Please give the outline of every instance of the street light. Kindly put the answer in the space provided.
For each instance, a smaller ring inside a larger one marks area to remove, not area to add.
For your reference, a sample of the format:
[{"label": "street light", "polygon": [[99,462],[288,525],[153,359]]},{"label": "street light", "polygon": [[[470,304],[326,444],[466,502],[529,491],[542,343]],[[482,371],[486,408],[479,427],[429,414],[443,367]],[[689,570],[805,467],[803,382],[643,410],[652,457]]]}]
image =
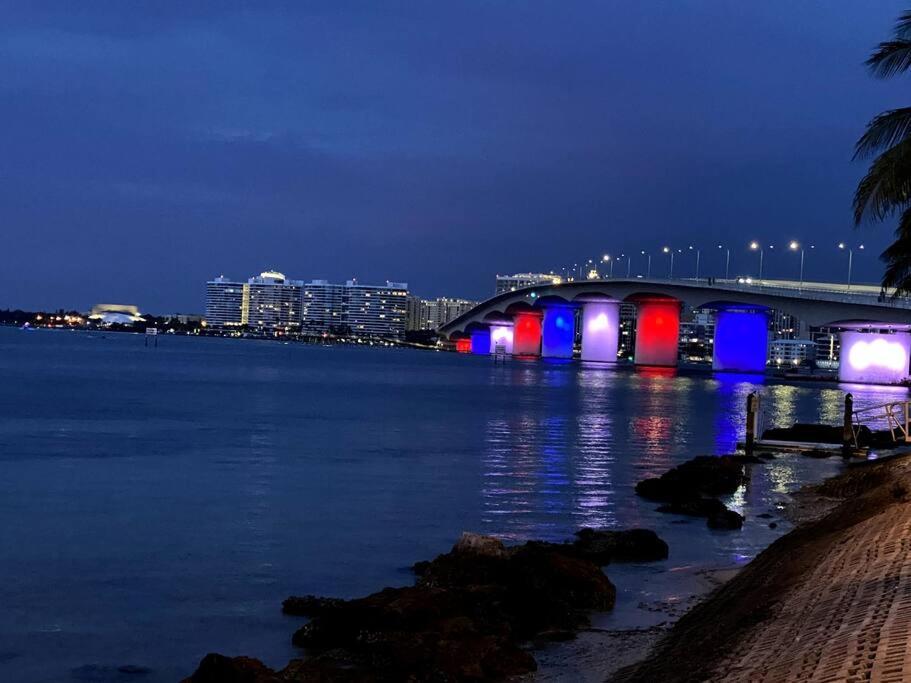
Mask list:
[{"label": "street light", "polygon": [[725,249],[726,253],[725,277],[725,280],[729,279],[730,252],[730,247],[725,247],[719,243],[718,249]]},{"label": "street light", "polygon": [[626,256],[627,262],[627,278],[628,280],[631,276],[631,255],[625,255],[626,254],[621,253],[619,258],[623,259],[622,258]]},{"label": "street light", "polygon": [[647,251],[642,250],[640,254],[647,256],[647,268],[646,279],[650,279],[651,258],[651,254],[646,252]]},{"label": "street light", "polygon": [[758,279],[761,285],[763,264],[764,251],[762,246],[756,241],[752,241],[749,246],[750,249],[754,251],[759,251],[759,270]]},{"label": "street light", "polygon": [[613,277],[612,272],[613,274],[613,267],[615,259],[611,259],[610,255],[605,254],[602,259],[605,263],[609,263],[609,272],[608,277],[611,278]]},{"label": "street light", "polygon": [[667,246],[664,246],[662,251],[670,256],[669,263],[669,270],[668,279],[673,279],[674,254],[673,250]]},{"label": "street light", "polygon": [[800,267],[799,290],[803,290],[802,289],[804,274],[804,267],[805,251],[800,244],[796,241],[792,240],[789,244],[789,249],[793,251],[800,251]]},{"label": "street light", "polygon": [[[849,255],[848,263],[847,284],[847,288],[850,292],[852,281],[853,250],[853,248],[842,242],[838,244],[838,248],[842,250],[847,250]],[[859,251],[864,249],[864,245],[862,244],[857,247]]]},{"label": "street light", "polygon": [[699,270],[701,255],[701,250],[690,245],[687,249],[691,251],[695,251],[696,255],[695,278],[697,281],[699,278]]}]

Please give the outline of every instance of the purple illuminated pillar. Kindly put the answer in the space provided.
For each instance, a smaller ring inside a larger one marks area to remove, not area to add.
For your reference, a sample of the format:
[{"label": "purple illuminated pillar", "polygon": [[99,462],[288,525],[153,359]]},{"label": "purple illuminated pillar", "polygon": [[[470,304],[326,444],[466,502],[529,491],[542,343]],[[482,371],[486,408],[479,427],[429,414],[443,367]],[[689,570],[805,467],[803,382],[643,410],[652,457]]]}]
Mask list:
[{"label": "purple illuminated pillar", "polygon": [[720,309],[716,312],[713,351],[713,369],[717,371],[730,371],[764,373],[766,368],[768,353],[768,318],[765,311],[755,310]]},{"label": "purple illuminated pillar", "polygon": [[476,329],[471,331],[471,353],[479,355],[487,355],[490,353],[491,345],[491,335],[489,329],[483,328],[485,329]]},{"label": "purple illuminated pillar", "polygon": [[909,378],[909,355],[911,355],[911,334],[905,332],[893,334],[880,334],[854,330],[840,332],[840,350],[839,380],[845,382],[859,382],[881,384],[893,384]]},{"label": "purple illuminated pillar", "polygon": [[512,324],[501,324],[491,324],[490,331],[490,344],[489,353],[495,353],[498,349],[498,347],[502,347],[504,353],[511,355],[513,354],[514,340],[514,333]]},{"label": "purple illuminated pillar", "polygon": [[575,331],[575,319],[573,307],[559,305],[550,305],[545,308],[542,327],[542,356],[548,358],[573,358],[573,346]]},{"label": "purple illuminated pillar", "polygon": [[660,299],[637,302],[637,320],[635,350],[635,365],[660,366],[676,366],[678,355],[680,302],[676,300],[667,300]]},{"label": "purple illuminated pillar", "polygon": [[582,318],[582,332],[581,359],[587,361],[616,362],[617,358],[619,334],[619,302],[592,302],[584,304]]}]

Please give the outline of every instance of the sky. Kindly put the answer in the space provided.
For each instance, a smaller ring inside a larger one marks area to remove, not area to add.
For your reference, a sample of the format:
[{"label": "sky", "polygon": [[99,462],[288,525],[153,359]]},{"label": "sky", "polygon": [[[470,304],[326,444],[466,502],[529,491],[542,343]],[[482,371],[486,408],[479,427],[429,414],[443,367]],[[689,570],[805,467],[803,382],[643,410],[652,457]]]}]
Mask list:
[{"label": "sky", "polygon": [[[852,228],[850,201],[865,164],[852,161],[852,146],[875,113],[909,103],[908,80],[874,80],[862,64],[877,42],[888,37],[902,3],[847,0],[684,0],[468,1],[156,2],[6,0],[0,30],[0,308],[88,308],[96,302],[134,303],[150,313],[202,312],[205,281],[221,274],[241,279],[275,267],[296,279],[406,281],[419,296],[491,296],[496,273],[552,270],[606,254],[653,252],[652,275],[667,274],[663,245],[685,249],[674,265],[679,274],[695,270],[690,244],[701,250],[701,274],[723,275],[722,243],[731,249],[731,274],[755,274],[758,258],[746,248],[753,239],[776,246],[765,253],[765,276],[797,278],[800,257],[782,248],[792,238],[806,245],[806,278],[845,281],[848,260],[837,241],[867,246],[854,257],[855,280],[876,281],[883,270],[877,257],[893,232],[891,224]],[[644,272],[646,259],[639,254],[631,271]]]}]

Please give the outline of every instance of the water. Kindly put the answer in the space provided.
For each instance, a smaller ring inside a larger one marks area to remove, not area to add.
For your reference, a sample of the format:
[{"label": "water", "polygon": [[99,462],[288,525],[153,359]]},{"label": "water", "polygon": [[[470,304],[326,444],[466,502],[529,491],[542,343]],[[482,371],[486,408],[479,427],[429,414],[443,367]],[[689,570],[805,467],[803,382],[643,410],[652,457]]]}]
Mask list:
[{"label": "water", "polygon": [[[513,539],[563,539],[580,526],[652,527],[671,544],[671,558],[658,569],[691,564],[724,565],[747,560],[787,528],[772,530],[756,514],[773,509],[787,490],[835,472],[839,463],[788,456],[755,470],[751,485],[729,502],[749,517],[743,532],[710,532],[701,519],[683,523],[631,495],[634,483],[697,454],[731,452],[742,435],[744,400],[757,378],[607,370],[574,363],[513,362],[499,367],[486,358],[401,350],[290,345],[268,342],[166,337],[157,349],[144,347],[141,336],[2,329],[0,338],[0,681],[173,681],[190,673],[205,653],[251,654],[279,666],[296,654],[289,637],[300,621],[280,615],[280,601],[291,593],[355,596],[411,580],[408,565],[447,550],[463,529],[477,530]],[[762,387],[769,424],[840,419],[843,393],[837,386],[767,384]],[[635,570],[614,568],[623,579],[618,615],[635,602]],[[853,387],[859,405],[905,390]],[[123,664],[149,668],[143,676],[117,673]]]}]

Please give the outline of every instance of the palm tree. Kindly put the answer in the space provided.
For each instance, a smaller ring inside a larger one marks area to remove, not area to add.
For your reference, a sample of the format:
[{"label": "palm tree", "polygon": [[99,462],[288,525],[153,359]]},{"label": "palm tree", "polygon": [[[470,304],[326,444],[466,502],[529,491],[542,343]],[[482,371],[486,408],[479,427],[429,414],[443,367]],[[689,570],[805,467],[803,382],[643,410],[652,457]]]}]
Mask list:
[{"label": "palm tree", "polygon": [[[866,218],[881,222],[900,213],[894,241],[880,256],[887,266],[882,281],[883,288],[894,287],[896,295],[911,293],[911,106],[883,112],[870,122],[855,148],[854,159],[875,157],[867,173],[859,184],[854,197],[854,219],[857,226]],[[866,63],[872,74],[880,78],[888,78],[911,70],[911,11],[906,11],[898,18],[892,40],[881,42]]]}]

